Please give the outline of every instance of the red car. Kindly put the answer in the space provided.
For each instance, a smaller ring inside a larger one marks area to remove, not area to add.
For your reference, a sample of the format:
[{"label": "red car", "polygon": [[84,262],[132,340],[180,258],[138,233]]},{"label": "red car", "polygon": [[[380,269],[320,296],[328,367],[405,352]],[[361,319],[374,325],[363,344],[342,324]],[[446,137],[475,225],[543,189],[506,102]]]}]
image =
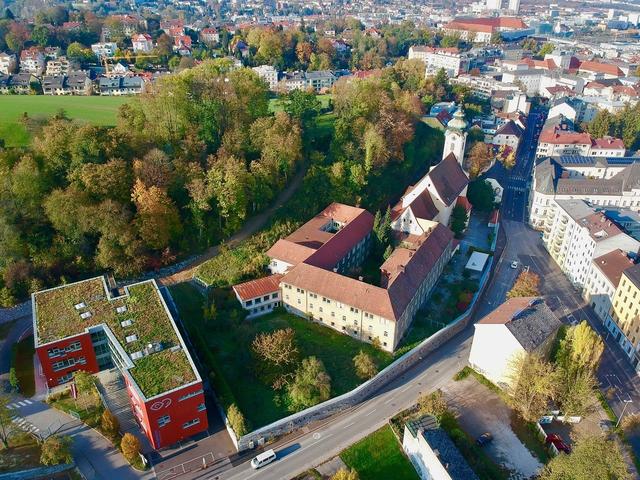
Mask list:
[{"label": "red car", "polygon": [[546,438],[546,444],[553,444],[557,449],[559,451],[569,454],[571,453],[571,447],[564,442],[561,437],[557,434],[549,434]]}]

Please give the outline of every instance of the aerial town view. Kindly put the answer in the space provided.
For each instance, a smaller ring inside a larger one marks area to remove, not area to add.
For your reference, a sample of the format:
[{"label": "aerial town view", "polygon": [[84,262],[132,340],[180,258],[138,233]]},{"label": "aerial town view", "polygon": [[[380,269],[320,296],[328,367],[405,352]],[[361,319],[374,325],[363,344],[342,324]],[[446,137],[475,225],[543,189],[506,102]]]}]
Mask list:
[{"label": "aerial town view", "polygon": [[0,0],[0,480],[260,480],[640,480],[640,0],[554,0],[353,0],[349,1],[163,0]]}]

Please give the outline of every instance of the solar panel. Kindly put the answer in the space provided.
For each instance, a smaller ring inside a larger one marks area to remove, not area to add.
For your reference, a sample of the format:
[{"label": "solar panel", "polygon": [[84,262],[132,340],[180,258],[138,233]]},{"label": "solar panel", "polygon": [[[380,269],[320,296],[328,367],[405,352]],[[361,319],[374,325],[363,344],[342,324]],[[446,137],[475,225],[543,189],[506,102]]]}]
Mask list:
[{"label": "solar panel", "polygon": [[611,165],[629,165],[635,163],[636,161],[640,161],[640,157],[607,157],[607,162]]}]

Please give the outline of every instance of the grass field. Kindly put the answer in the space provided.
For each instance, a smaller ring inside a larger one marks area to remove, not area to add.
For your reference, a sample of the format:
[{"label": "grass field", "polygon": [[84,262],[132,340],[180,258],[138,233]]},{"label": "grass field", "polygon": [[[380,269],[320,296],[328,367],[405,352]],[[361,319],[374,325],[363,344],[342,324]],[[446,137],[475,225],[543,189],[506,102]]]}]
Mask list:
[{"label": "grass field", "polygon": [[[283,104],[281,98],[272,98],[269,102],[269,110],[272,112],[280,111],[283,110]],[[317,97],[321,104],[322,108],[327,108],[332,98],[332,94],[318,94]]]},{"label": "grass field", "polygon": [[5,140],[6,146],[23,146],[29,142],[31,134],[21,120],[25,111],[31,119],[43,120],[52,116],[62,109],[68,117],[83,122],[92,123],[98,125],[115,125],[116,117],[119,106],[129,101],[131,97],[69,96],[17,95],[0,95],[0,138]]},{"label": "grass field", "polygon": [[363,382],[355,375],[352,358],[362,349],[374,357],[379,368],[387,365],[392,359],[390,354],[310,321],[284,313],[276,313],[250,320],[245,320],[236,325],[231,325],[219,314],[213,325],[204,325],[202,318],[203,297],[191,284],[184,283],[171,288],[171,293],[179,309],[181,317],[192,337],[202,334],[215,364],[212,368],[225,379],[239,407],[254,429],[290,414],[280,392],[275,391],[255,375],[255,362],[251,353],[251,344],[257,333],[290,327],[295,331],[295,337],[300,353],[300,358],[315,356],[322,360],[331,379],[331,396],[337,396],[351,390]]},{"label": "grass field", "polygon": [[388,479],[401,480],[413,480],[419,478],[414,468],[402,450],[390,426],[386,425],[342,452],[340,456],[347,466],[356,470],[360,480],[384,480]]}]

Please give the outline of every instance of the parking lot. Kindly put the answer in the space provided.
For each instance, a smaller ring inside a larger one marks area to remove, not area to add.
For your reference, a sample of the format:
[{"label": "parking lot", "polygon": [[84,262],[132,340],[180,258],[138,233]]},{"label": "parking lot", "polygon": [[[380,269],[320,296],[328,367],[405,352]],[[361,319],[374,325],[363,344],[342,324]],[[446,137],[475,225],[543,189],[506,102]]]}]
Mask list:
[{"label": "parking lot", "polygon": [[477,381],[472,375],[461,381],[451,383],[444,389],[450,408],[457,413],[460,426],[472,437],[476,438],[485,432],[490,432],[493,436],[493,441],[484,447],[490,457],[497,463],[512,471],[512,479],[526,479],[534,477],[542,466],[541,462],[531,453],[514,432],[511,425],[513,416],[511,409],[505,404],[499,396]]}]

